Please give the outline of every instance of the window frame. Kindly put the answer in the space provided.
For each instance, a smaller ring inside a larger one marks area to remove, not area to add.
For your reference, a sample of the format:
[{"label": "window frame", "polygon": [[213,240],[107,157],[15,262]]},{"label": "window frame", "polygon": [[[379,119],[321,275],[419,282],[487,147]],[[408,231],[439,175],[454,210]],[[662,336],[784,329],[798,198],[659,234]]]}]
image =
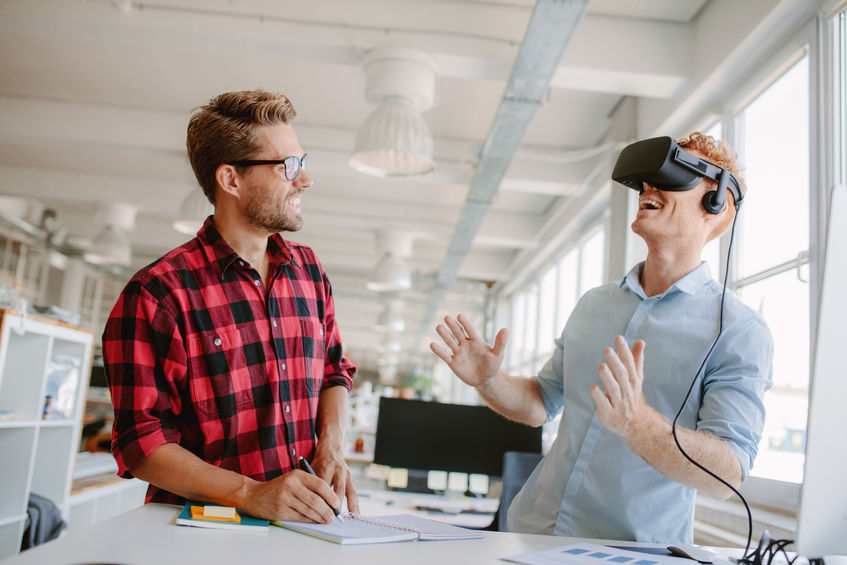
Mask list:
[{"label": "window frame", "polygon": [[[838,72],[844,73],[845,60],[839,58],[838,45],[847,41],[847,24],[839,31],[839,15],[844,13],[845,6],[843,1],[827,15],[813,18],[801,25],[789,40],[749,77],[742,81],[732,90],[739,93],[724,100],[719,113],[723,136],[734,148],[742,146],[743,139],[735,117],[805,56],[809,56],[809,243],[808,256],[798,257],[796,267],[809,263],[809,313],[810,317],[809,340],[809,374],[811,378],[814,361],[819,304],[823,249],[830,190],[839,179],[844,177],[844,133],[832,124],[842,124],[847,117],[844,113],[844,93],[839,90]],[[802,484],[798,484],[752,476],[745,481],[741,490],[752,504],[774,508],[793,513],[798,511]],[[725,273],[728,235],[721,238],[721,278]],[[734,253],[730,264],[731,274],[737,271],[739,254]],[[700,123],[715,124],[714,111],[700,119]],[[731,281],[731,287],[734,291],[738,281],[748,282],[751,277]]]}]

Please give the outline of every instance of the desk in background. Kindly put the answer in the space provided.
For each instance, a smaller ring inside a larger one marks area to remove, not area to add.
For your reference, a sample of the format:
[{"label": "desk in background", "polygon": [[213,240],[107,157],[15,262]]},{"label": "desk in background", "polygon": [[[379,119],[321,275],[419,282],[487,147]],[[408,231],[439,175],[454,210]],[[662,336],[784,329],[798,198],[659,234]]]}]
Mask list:
[{"label": "desk in background", "polygon": [[367,516],[374,516],[407,513],[455,525],[474,528],[485,528],[491,524],[499,505],[499,499],[487,498],[451,497],[431,494],[378,490],[358,490],[360,513]]}]

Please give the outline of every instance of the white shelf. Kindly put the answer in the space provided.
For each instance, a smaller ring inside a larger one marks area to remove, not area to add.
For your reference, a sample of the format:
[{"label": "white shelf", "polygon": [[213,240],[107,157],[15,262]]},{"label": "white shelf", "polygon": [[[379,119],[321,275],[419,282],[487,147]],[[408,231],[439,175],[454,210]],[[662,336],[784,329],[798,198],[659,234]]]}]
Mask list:
[{"label": "white shelf", "polygon": [[7,516],[9,517],[0,518],[0,527],[2,527],[12,523],[20,522],[26,519],[26,514],[16,514],[18,515]]},{"label": "white shelf", "polygon": [[[113,472],[99,476],[104,482],[75,489],[69,501],[69,530],[80,529],[113,517],[124,512],[143,505],[148,484],[138,479],[119,479]],[[75,487],[84,483],[87,479],[75,481]],[[89,477],[89,483],[94,483],[98,477]]]},{"label": "white shelf", "polygon": [[39,427],[46,428],[59,428],[68,427],[73,428],[77,426],[78,422],[72,420],[66,419],[61,420],[39,420],[38,423]]},{"label": "white shelf", "polygon": [[111,453],[101,452],[81,452],[76,455],[73,477],[75,481],[98,475],[110,474],[113,478],[117,478],[118,465]]},{"label": "white shelf", "polygon": [[15,521],[7,522],[0,526],[0,559],[4,559],[15,555],[19,547],[22,536],[23,530],[24,519],[20,519]]},{"label": "white shelf", "polygon": [[61,420],[8,420],[0,421],[0,429],[9,428],[37,427],[48,428],[75,427],[79,424],[76,421],[67,419]]},{"label": "white shelf", "polygon": [[[89,331],[48,320],[0,309],[0,409],[15,412],[16,419],[0,420],[0,451],[4,459],[0,471],[0,558],[15,555],[20,545],[30,492],[34,492],[53,500],[67,519],[75,454],[79,443],[82,413],[93,346],[93,334]],[[42,419],[48,397],[52,412],[63,417],[54,419]]]},{"label": "white shelf", "polygon": [[33,427],[37,425],[39,421],[37,420],[16,420],[6,420],[0,421],[0,429],[7,428],[12,428]]}]

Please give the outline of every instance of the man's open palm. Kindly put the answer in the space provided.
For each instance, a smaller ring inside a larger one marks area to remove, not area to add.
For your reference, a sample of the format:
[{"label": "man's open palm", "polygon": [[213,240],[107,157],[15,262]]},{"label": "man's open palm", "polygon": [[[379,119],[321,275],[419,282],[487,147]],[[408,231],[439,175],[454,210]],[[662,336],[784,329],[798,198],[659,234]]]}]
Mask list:
[{"label": "man's open palm", "polygon": [[430,347],[433,352],[444,361],[455,374],[465,383],[475,387],[485,383],[496,374],[502,363],[508,338],[508,330],[502,328],[496,336],[493,347],[489,347],[469,319],[463,314],[459,314],[456,319],[450,316],[444,317],[444,323],[437,326],[436,330],[445,344],[430,343]]}]

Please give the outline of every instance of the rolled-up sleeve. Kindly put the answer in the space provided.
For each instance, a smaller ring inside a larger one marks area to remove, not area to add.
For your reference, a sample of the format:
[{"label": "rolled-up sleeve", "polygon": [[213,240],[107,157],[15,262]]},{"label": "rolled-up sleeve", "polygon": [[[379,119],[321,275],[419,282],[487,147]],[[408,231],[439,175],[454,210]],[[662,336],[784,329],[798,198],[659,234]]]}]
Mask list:
[{"label": "rolled-up sleeve", "polygon": [[760,316],[755,316],[722,334],[708,365],[703,387],[703,397],[700,409],[697,430],[723,439],[736,455],[742,467],[742,481],[748,476],[756,456],[764,425],[765,416],[764,395],[772,386],[773,341],[767,325]]},{"label": "rolled-up sleeve", "polygon": [[564,404],[563,356],[563,337],[561,336],[555,340],[555,347],[553,353],[539,373],[534,379],[538,386],[545,408],[548,422],[555,418],[562,409]]},{"label": "rolled-up sleeve", "polygon": [[353,378],[357,371],[355,365],[343,355],[343,349],[338,326],[335,317],[334,303],[331,286],[325,274],[323,275],[326,292],[325,318],[326,338],[326,349],[325,354],[324,377],[321,390],[336,386],[344,386],[349,392],[353,386]]},{"label": "rolled-up sleeve", "polygon": [[181,410],[181,402],[176,383],[185,377],[187,369],[186,351],[174,317],[139,281],[133,280],[124,289],[110,315],[103,334],[103,356],[114,408],[114,420],[112,436],[112,452],[118,464],[118,475],[127,478],[132,477],[131,469],[162,444],[180,442],[180,434],[173,423]]}]

